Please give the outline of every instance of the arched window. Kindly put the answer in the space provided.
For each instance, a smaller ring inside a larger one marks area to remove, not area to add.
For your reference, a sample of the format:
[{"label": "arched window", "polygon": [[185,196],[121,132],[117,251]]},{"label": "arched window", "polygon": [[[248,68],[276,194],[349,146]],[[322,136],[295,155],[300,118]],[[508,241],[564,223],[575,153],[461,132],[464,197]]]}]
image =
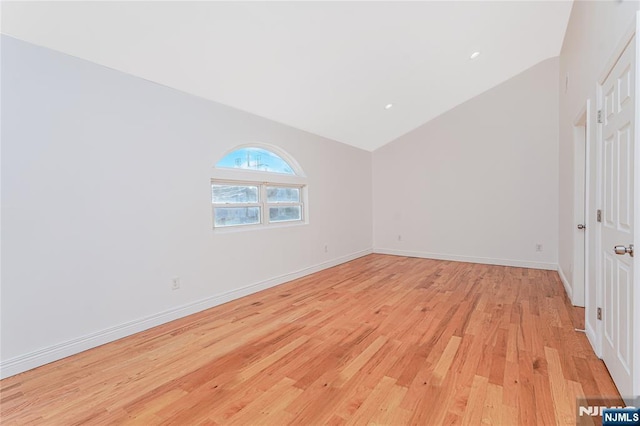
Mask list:
[{"label": "arched window", "polygon": [[254,147],[244,147],[235,150],[223,157],[216,165],[216,167],[259,171],[295,175],[294,168],[286,161],[277,154],[264,148]]},{"label": "arched window", "polygon": [[306,183],[302,170],[295,160],[283,151],[273,147],[251,145],[238,147],[225,155],[215,165],[214,176],[211,180],[213,216],[213,228],[237,227],[241,226],[254,227],[299,223],[306,223],[305,201],[307,196]]}]

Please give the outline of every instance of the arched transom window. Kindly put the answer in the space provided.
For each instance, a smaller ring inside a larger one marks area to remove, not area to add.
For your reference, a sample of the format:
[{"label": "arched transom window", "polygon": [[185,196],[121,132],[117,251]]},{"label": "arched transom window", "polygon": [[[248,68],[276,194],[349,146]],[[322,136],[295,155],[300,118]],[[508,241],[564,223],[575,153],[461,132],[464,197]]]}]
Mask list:
[{"label": "arched transom window", "polygon": [[299,165],[287,154],[276,148],[261,146],[241,146],[228,153],[216,163],[214,175],[211,181],[214,228],[239,227],[245,226],[250,227],[268,226],[307,222],[307,214],[305,210],[306,190],[306,180]]},{"label": "arched transom window", "polygon": [[292,175],[296,174],[292,166],[277,154],[264,148],[254,147],[244,147],[235,150],[224,156],[215,166],[219,168],[226,168],[261,171],[271,173],[279,173]]}]

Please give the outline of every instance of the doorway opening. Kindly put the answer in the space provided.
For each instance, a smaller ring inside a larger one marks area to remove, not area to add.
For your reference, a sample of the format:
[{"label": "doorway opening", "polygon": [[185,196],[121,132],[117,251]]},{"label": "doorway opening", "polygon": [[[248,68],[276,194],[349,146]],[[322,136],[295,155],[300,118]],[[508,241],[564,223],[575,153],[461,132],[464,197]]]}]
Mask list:
[{"label": "doorway opening", "polygon": [[586,104],[574,121],[573,126],[574,152],[574,202],[573,257],[572,288],[571,301],[574,306],[585,307],[585,291],[587,276],[586,270],[587,258],[587,201],[588,137],[587,119],[588,115],[588,104]]}]

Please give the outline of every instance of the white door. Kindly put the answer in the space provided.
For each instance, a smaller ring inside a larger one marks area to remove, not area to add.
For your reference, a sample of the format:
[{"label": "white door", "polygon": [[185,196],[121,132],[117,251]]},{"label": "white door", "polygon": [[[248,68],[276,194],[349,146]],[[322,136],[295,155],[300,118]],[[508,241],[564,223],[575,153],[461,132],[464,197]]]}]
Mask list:
[{"label": "white door", "polygon": [[[630,253],[624,253],[625,248],[630,249],[634,242],[634,148],[635,106],[635,36],[616,63],[602,86],[602,143],[603,175],[601,243],[600,248],[603,290],[603,324],[602,357],[623,398],[633,396],[633,344],[634,328],[633,311],[634,296],[633,291],[634,278],[633,259]],[[615,245],[621,253],[617,255],[614,249]]]}]

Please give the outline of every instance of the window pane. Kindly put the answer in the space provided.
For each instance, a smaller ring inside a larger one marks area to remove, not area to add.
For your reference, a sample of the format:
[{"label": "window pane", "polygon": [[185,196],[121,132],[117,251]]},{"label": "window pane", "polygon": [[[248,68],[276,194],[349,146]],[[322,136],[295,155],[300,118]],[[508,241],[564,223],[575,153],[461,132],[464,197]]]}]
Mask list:
[{"label": "window pane", "polygon": [[267,202],[271,203],[276,202],[300,202],[300,188],[282,187],[267,187]]},{"label": "window pane", "polygon": [[216,167],[241,169],[295,175],[294,168],[278,155],[270,151],[261,148],[251,147],[237,149],[228,154],[217,163]]},{"label": "window pane", "polygon": [[252,186],[230,185],[214,184],[212,186],[212,195],[213,203],[258,203],[258,186]]},{"label": "window pane", "polygon": [[269,207],[269,218],[270,222],[275,222],[292,221],[301,220],[301,206],[289,206],[285,207]]},{"label": "window pane", "polygon": [[234,207],[230,208],[226,207],[214,208],[214,223],[216,227],[232,226],[236,225],[255,224],[260,223],[260,207]]}]

